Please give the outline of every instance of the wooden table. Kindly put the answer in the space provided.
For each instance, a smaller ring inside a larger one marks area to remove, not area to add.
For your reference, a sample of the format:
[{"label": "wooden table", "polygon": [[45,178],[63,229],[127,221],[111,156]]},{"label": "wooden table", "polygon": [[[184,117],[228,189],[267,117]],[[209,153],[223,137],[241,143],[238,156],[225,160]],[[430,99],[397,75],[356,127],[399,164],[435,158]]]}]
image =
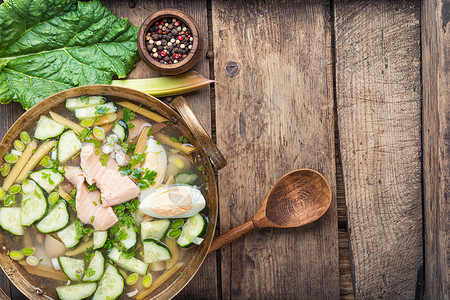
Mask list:
[{"label": "wooden table", "polygon": [[[449,299],[449,234],[450,152],[450,82],[448,78],[450,66],[450,4],[448,0],[337,1],[188,1],[109,1],[104,1],[112,11],[138,25],[154,10],[166,8],[178,8],[192,15],[205,33],[207,49],[214,51],[209,60],[204,56],[194,68],[205,76],[217,80],[213,86],[185,96],[228,160],[228,166],[218,172],[219,201],[220,205],[217,233],[224,232],[249,219],[256,211],[272,184],[286,172],[299,168],[313,168],[323,173],[333,189],[333,203],[325,216],[313,225],[291,230],[261,230],[250,234],[208,257],[191,283],[179,294],[178,299],[333,299],[340,298],[376,299]],[[18,105],[1,105],[0,127],[2,135],[22,111]],[[24,298],[2,275],[0,279],[0,287],[14,299]],[[156,76],[141,61],[129,78]]]}]

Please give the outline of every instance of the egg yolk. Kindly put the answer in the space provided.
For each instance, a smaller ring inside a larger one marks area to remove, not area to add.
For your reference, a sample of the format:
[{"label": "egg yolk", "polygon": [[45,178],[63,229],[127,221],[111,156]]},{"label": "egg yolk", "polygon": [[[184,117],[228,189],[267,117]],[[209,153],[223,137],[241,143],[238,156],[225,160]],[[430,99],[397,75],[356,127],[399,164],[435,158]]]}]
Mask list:
[{"label": "egg yolk", "polygon": [[177,191],[167,191],[163,192],[159,195],[152,201],[151,208],[156,214],[166,217],[171,217],[179,215],[188,212],[192,207],[192,198],[190,193],[181,190]]}]

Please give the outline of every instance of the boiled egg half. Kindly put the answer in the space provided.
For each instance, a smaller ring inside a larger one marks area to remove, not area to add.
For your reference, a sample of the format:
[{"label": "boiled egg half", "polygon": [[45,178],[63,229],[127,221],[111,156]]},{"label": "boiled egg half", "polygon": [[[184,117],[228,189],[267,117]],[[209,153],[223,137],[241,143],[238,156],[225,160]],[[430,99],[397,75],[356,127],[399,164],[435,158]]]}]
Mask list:
[{"label": "boiled egg half", "polygon": [[[168,163],[166,151],[162,145],[157,143],[157,141],[152,137],[154,136],[150,136],[146,143],[146,147],[144,151],[146,153],[146,157],[144,162],[141,168],[157,172],[157,175],[155,179],[155,186],[156,186],[162,183],[164,179],[167,167],[167,163]],[[147,196],[152,189],[147,189],[142,191],[140,196],[141,200]]]},{"label": "boiled egg half", "polygon": [[151,189],[144,199],[141,198],[141,202],[139,208],[143,213],[155,218],[185,218],[190,217],[200,212],[205,207],[206,203],[205,199],[202,194],[198,189],[191,186],[174,184]]}]

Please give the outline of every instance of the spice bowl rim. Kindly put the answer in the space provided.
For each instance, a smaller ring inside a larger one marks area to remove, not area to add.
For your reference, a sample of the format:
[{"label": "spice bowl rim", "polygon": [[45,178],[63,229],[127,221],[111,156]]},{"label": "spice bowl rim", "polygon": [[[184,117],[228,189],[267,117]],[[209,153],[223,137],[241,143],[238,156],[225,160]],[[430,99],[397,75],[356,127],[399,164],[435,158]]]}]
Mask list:
[{"label": "spice bowl rim", "polygon": [[[196,64],[200,57],[203,44],[202,35],[199,27],[196,21],[188,14],[180,10],[174,9],[166,9],[157,11],[147,17],[140,27],[137,40],[139,55],[146,65],[155,71],[165,75],[177,75],[189,70],[191,68]],[[185,23],[190,30],[193,38],[192,48],[184,59],[174,64],[164,64],[159,62],[152,57],[150,52],[146,49],[146,35],[151,25],[160,20],[167,17],[174,17],[179,19],[184,23]]]}]

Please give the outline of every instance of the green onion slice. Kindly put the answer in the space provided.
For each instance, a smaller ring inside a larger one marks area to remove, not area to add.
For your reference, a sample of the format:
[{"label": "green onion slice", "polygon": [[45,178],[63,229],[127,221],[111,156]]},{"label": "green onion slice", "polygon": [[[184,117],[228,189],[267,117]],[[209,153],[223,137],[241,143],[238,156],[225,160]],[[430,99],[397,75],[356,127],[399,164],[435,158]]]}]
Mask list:
[{"label": "green onion slice", "polygon": [[177,229],[182,227],[184,224],[184,220],[182,219],[175,219],[174,221],[173,219],[171,226],[173,229]]},{"label": "green onion slice", "polygon": [[21,141],[26,145],[30,143],[31,141],[30,135],[25,131],[22,131],[19,136]]},{"label": "green onion slice", "polygon": [[83,119],[80,123],[81,126],[87,128],[85,127],[89,127],[93,126],[94,122],[94,119],[90,118],[86,118],[88,119]]},{"label": "green onion slice", "polygon": [[19,140],[15,140],[13,143],[13,147],[18,151],[23,152],[25,149],[25,144],[21,141]]},{"label": "green onion slice", "polygon": [[24,257],[23,253],[21,251],[17,251],[13,250],[15,251],[10,251],[9,254],[10,258],[14,260],[22,260]]},{"label": "green onion slice", "polygon": [[94,137],[95,137],[100,140],[104,139],[105,137],[105,133],[103,128],[97,126],[93,128],[93,133]]},{"label": "green onion slice", "polygon": [[128,277],[127,277],[125,282],[126,282],[127,285],[133,285],[137,282],[139,278],[139,274],[135,273],[130,274]]},{"label": "green onion slice", "polygon": [[168,237],[173,239],[174,238],[178,237],[181,233],[181,230],[179,229],[170,229],[167,233],[167,235]]},{"label": "green onion slice", "polygon": [[23,251],[21,251],[23,255],[28,256],[33,255],[35,253],[35,249],[31,247],[26,247],[21,250]]},{"label": "green onion slice", "polygon": [[4,177],[8,175],[11,169],[11,168],[10,164],[6,163],[5,162],[2,166],[2,167],[0,171],[1,175]]},{"label": "green onion slice", "polygon": [[14,164],[15,163],[17,162],[18,158],[18,156],[10,153],[6,153],[8,154],[5,154],[4,158],[5,162]]},{"label": "green onion slice", "polygon": [[39,264],[39,260],[36,257],[32,256],[28,256],[26,260],[27,263],[31,266],[36,266]]},{"label": "green onion slice", "polygon": [[18,194],[21,190],[21,186],[19,184],[15,184],[11,186],[8,192],[11,194],[14,194],[12,195]]},{"label": "green onion slice", "polygon": [[4,201],[4,205],[6,206],[10,206],[14,204],[15,202],[15,196],[13,194],[9,194],[11,195],[8,195]]},{"label": "green onion slice", "polygon": [[55,191],[50,194],[49,194],[48,198],[48,202],[52,205],[58,202],[60,196],[58,192]]},{"label": "green onion slice", "polygon": [[151,286],[152,282],[152,275],[149,273],[143,277],[142,283],[144,288],[149,288]]}]

